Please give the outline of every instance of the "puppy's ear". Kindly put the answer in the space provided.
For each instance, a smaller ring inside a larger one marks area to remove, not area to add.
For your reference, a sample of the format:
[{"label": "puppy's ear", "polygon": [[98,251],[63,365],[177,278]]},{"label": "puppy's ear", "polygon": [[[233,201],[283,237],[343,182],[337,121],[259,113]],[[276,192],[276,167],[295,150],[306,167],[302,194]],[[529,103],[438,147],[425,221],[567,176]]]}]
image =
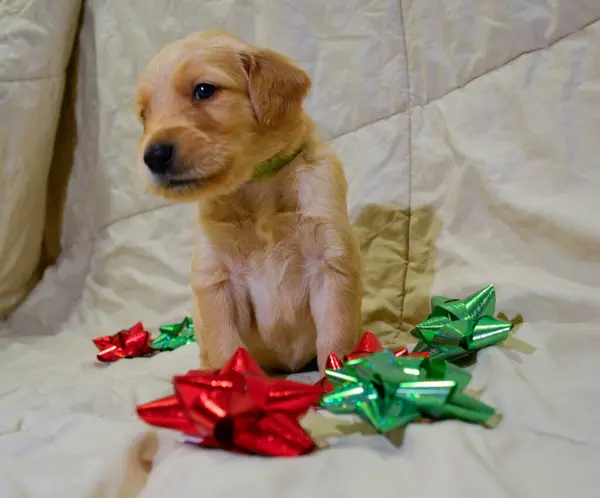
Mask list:
[{"label": "puppy's ear", "polygon": [[240,54],[242,63],[248,78],[248,90],[251,104],[257,119],[259,123],[268,128],[276,128],[299,113],[302,107],[302,103],[311,87],[311,81],[308,75],[288,58],[269,49],[254,49]]}]

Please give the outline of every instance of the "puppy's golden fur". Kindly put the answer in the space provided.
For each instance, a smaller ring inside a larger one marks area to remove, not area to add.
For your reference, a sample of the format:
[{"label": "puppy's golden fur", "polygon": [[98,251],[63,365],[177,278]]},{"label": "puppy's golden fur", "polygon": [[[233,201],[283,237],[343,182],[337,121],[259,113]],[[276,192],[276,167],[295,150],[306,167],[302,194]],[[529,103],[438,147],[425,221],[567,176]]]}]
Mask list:
[{"label": "puppy's golden fur", "polygon": [[[141,174],[151,192],[177,201],[198,201],[198,215],[192,271],[196,334],[204,367],[221,367],[237,347],[245,347],[264,368],[297,371],[317,356],[321,371],[330,352],[343,356],[356,342],[360,330],[362,297],[360,251],[349,222],[346,200],[347,185],[340,162],[332,150],[315,135],[313,124],[301,106],[312,84],[306,73],[286,57],[270,50],[256,47],[224,32],[204,31],[168,45],[155,56],[138,82],[137,103],[144,130],[139,149]],[[166,141],[175,145],[176,156],[171,174],[186,181],[173,184],[152,174],[143,161],[144,152],[150,144]],[[291,162],[264,179],[251,179],[254,170],[271,157],[297,154]],[[194,87],[200,83],[209,83],[217,89],[211,97],[204,100],[193,99]]]}]

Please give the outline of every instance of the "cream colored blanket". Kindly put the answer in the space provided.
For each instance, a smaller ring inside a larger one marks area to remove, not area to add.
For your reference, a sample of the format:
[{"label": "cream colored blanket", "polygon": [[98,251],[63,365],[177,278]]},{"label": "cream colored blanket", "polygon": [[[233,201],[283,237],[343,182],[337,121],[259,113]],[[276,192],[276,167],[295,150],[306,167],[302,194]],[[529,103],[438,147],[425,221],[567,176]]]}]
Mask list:
[{"label": "cream colored blanket", "polygon": [[[39,200],[48,187],[39,174],[50,171],[50,218],[56,223],[62,175],[69,176],[61,231],[62,255],[2,329],[0,346],[0,498],[101,498],[365,496],[382,497],[597,498],[600,463],[600,224],[600,2],[596,0],[294,0],[150,1],[88,0],[82,4],[82,28],[55,146],[55,165],[47,164],[62,93],[53,86],[63,74],[69,48],[67,32],[75,26],[79,1],[54,1],[56,20],[50,23],[50,2],[8,0],[16,24],[7,24],[6,10],[0,16],[0,108],[2,123],[0,177],[1,264],[18,261],[27,265],[10,292],[32,278],[38,254],[45,211]],[[190,313],[189,269],[193,205],[172,205],[145,193],[134,168],[135,144],[140,132],[131,106],[134,78],[154,52],[167,41],[202,28],[223,28],[296,58],[315,81],[308,108],[344,162],[350,186],[349,207],[366,256],[365,327],[380,334],[386,344],[414,343],[407,331],[427,314],[432,293],[461,297],[491,282],[497,287],[498,310],[520,323],[511,344],[483,351],[472,372],[482,400],[497,407],[505,417],[494,431],[454,421],[408,427],[403,447],[394,448],[381,436],[350,435],[332,442],[332,448],[295,460],[255,458],[179,445],[173,433],[155,434],[135,417],[135,405],[169,393],[171,376],[198,365],[196,344],[170,353],[97,367],[92,339],[142,321],[152,330]],[[37,224],[32,238],[14,238],[15,227],[30,227],[24,207],[34,204]],[[38,112],[51,99],[54,120],[49,132]]]}]

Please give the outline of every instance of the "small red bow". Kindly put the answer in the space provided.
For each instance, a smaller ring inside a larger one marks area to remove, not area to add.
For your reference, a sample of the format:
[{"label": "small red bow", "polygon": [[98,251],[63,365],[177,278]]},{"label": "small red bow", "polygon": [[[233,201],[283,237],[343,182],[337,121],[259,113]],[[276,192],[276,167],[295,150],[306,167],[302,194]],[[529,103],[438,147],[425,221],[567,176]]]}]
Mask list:
[{"label": "small red bow", "polygon": [[138,322],[128,330],[123,330],[113,335],[95,338],[93,342],[100,351],[97,356],[97,359],[102,362],[113,362],[124,358],[128,358],[151,355],[156,352],[150,346],[152,339],[150,333],[144,329],[142,322]]},{"label": "small red bow", "polygon": [[[326,363],[326,369],[333,370],[338,370],[342,368],[344,362],[371,355],[384,349],[381,343],[375,334],[368,331],[363,334],[357,344],[351,352],[343,357],[343,361],[334,353],[330,353]],[[326,377],[322,377],[315,385],[320,386],[323,394],[331,392],[334,388]],[[401,348],[393,351],[395,357],[408,356],[429,356],[427,352],[409,354],[407,348]]]},{"label": "small red bow", "polygon": [[150,425],[181,431],[202,446],[225,449],[231,451],[269,456],[297,456],[308,453],[315,449],[315,443],[302,427],[297,419],[318,402],[321,392],[319,386],[268,377],[252,359],[247,350],[240,347],[221,370],[193,370],[184,375],[173,377],[175,394],[137,407],[139,417]]}]

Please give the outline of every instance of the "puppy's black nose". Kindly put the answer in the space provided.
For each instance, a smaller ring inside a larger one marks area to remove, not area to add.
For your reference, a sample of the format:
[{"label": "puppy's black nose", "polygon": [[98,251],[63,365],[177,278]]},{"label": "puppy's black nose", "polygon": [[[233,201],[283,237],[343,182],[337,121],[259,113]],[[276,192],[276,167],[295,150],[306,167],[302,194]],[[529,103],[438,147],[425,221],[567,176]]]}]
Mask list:
[{"label": "puppy's black nose", "polygon": [[151,171],[156,174],[163,174],[167,172],[172,165],[175,151],[173,144],[166,142],[160,142],[149,145],[145,150],[143,158],[145,163],[150,170]]}]

